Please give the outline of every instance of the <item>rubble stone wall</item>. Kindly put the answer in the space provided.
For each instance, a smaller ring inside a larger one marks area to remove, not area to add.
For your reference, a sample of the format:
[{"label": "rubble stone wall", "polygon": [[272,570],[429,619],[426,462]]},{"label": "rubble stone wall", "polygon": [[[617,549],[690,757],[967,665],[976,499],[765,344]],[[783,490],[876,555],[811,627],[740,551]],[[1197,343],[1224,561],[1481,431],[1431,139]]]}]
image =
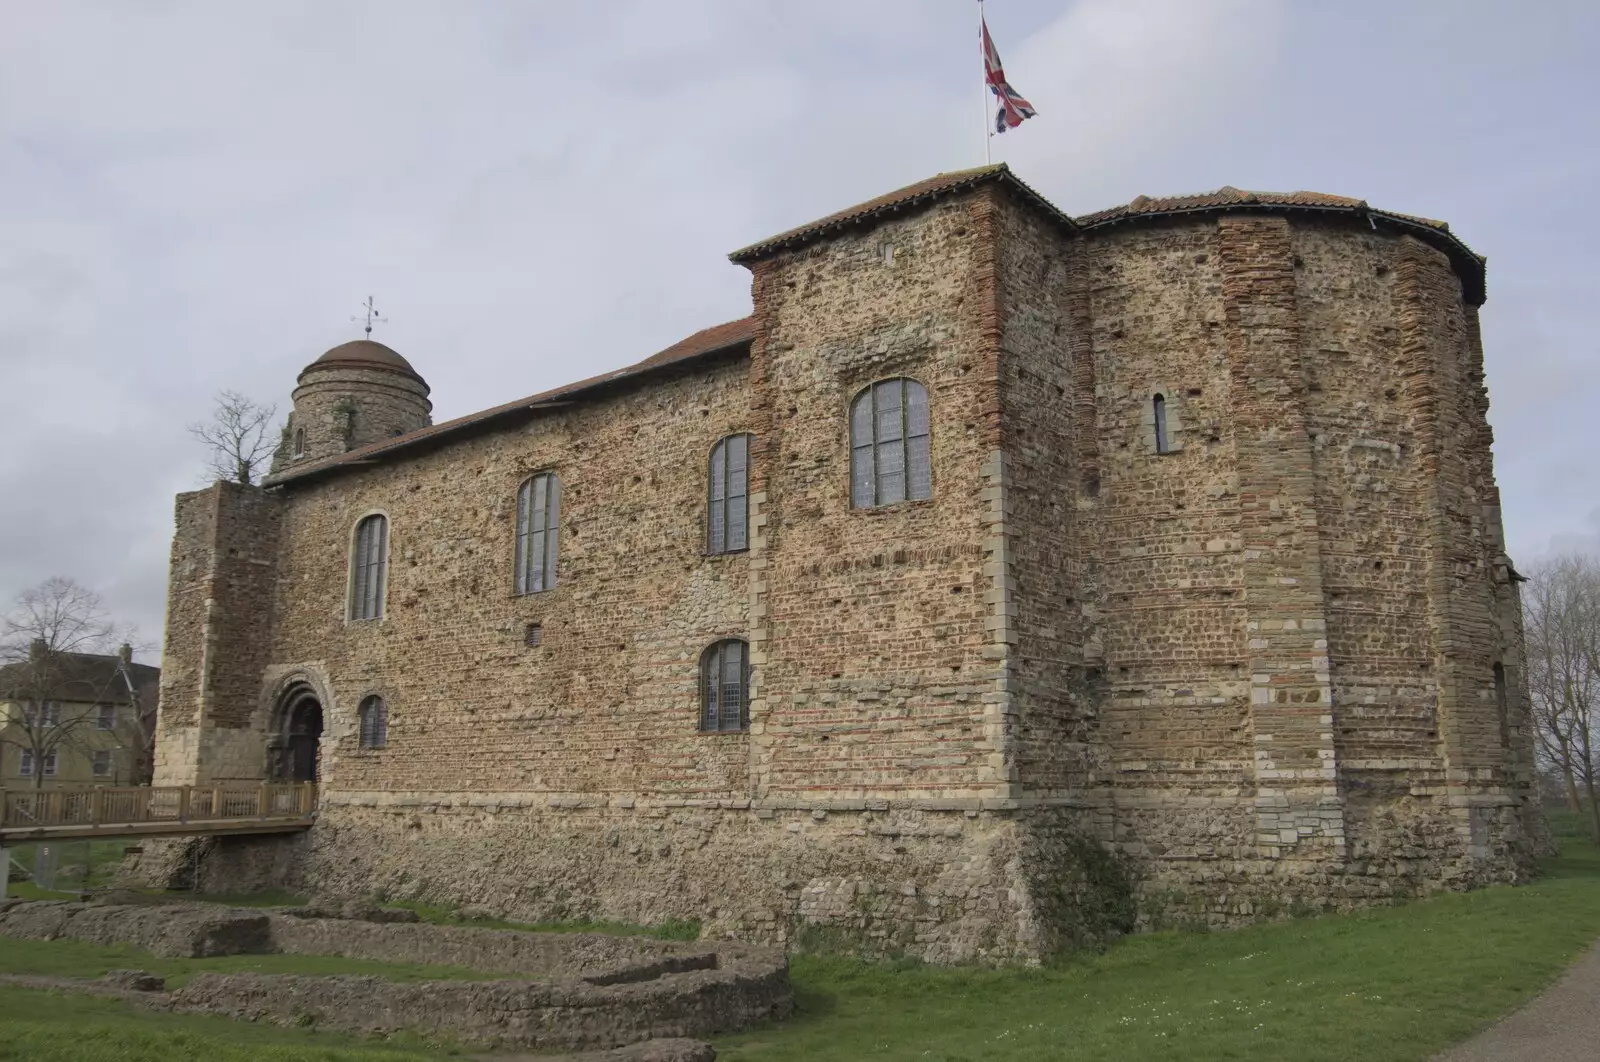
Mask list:
[{"label": "rubble stone wall", "polygon": [[610,1048],[658,1038],[706,1037],[788,1017],[792,1005],[786,967],[733,962],[722,968],[687,972],[643,982],[602,986],[579,982],[552,984],[515,981],[452,981],[394,982],[375,977],[200,973],[172,994],[175,1009],[254,1021],[269,1020],[379,1035],[402,1031],[449,1035],[469,1042],[544,1048]]},{"label": "rubble stone wall", "polygon": [[[274,456],[272,471],[276,473],[297,464],[324,459],[430,425],[431,407],[427,385],[411,375],[396,371],[339,364],[314,363],[304,371],[293,395],[293,410],[286,423],[284,436]],[[294,452],[294,436],[303,430],[304,450],[298,457]]]},{"label": "rubble stone wall", "polygon": [[[830,938],[945,960],[1026,958],[1132,924],[1231,923],[1294,906],[1334,907],[1527,876],[1546,837],[1531,793],[1532,744],[1515,587],[1501,541],[1476,315],[1448,258],[1395,228],[1301,212],[1172,215],[1074,234],[1001,184],[984,185],[753,262],[754,344],[540,413],[526,422],[278,490],[259,505],[262,566],[206,561],[209,510],[180,508],[168,656],[174,705],[162,755],[217,774],[258,760],[279,692],[303,681],[323,698],[320,819],[289,872],[297,888],[485,904],[516,918],[698,919],[710,930],[784,942]],[[850,493],[850,403],[865,386],[903,375],[928,388],[933,498],[857,510]],[[516,487],[537,471],[563,481],[557,587],[521,597],[511,587]],[[706,459],[718,439],[753,432],[748,553],[705,555]],[[750,642],[750,731],[698,732],[700,652],[729,636]],[[230,653],[226,683],[203,695],[200,593],[253,606],[269,582],[273,593],[255,621],[263,656]],[[391,562],[383,621],[345,620],[351,528],[374,511],[389,516]],[[387,746],[360,748],[355,707],[373,693],[390,706]],[[218,845],[207,874],[257,874],[251,845]]]},{"label": "rubble stone wall", "polygon": [[282,500],[259,489],[220,480],[205,490],[183,494],[177,498],[166,638],[158,716],[154,785],[179,785],[264,777],[265,759],[262,728],[253,726],[253,710],[260,693],[261,676],[273,658],[270,638],[282,545]]}]

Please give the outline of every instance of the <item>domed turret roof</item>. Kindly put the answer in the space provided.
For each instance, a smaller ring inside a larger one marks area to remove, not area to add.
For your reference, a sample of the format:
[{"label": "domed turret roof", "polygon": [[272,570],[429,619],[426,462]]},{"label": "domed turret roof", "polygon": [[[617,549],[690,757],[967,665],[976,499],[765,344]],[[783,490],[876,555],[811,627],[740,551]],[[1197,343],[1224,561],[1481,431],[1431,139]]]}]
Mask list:
[{"label": "domed turret roof", "polygon": [[400,373],[421,380],[422,378],[404,357],[386,345],[369,339],[360,339],[338,345],[324,353],[307,367],[301,374],[320,368],[345,368],[379,369]]}]

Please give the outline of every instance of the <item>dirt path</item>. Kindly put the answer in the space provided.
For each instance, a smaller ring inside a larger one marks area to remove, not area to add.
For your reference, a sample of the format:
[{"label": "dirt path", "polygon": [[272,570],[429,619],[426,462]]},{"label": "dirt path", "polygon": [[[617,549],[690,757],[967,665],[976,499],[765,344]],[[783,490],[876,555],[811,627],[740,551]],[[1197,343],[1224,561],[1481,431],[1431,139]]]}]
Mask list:
[{"label": "dirt path", "polygon": [[1593,1062],[1600,1057],[1600,942],[1596,943],[1562,978],[1534,1000],[1473,1039],[1437,1057],[1435,1062]]}]

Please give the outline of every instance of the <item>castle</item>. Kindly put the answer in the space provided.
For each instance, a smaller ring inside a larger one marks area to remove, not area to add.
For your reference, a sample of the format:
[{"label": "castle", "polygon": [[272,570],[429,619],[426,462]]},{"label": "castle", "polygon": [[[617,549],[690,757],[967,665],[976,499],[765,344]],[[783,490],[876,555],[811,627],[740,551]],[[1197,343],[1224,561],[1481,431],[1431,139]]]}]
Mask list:
[{"label": "castle", "polygon": [[515,918],[699,919],[707,932],[789,941],[809,935],[940,960],[1022,960],[1135,924],[1236,923],[1297,906],[1325,909],[1526,878],[1548,836],[1533,791],[1533,749],[1515,573],[1504,553],[1478,326],[1485,264],[1443,224],[1327,194],[1221,191],[1069,217],[1000,165],[940,175],[734,252],[752,275],[753,315],[702,331],[628,368],[436,425],[423,376],[397,352],[369,340],[336,346],[302,371],[283,445],[263,489],[224,484],[177,498],[156,784],[299,777],[320,783],[318,824],[298,839],[227,839],[206,860],[227,882],[478,904]]}]

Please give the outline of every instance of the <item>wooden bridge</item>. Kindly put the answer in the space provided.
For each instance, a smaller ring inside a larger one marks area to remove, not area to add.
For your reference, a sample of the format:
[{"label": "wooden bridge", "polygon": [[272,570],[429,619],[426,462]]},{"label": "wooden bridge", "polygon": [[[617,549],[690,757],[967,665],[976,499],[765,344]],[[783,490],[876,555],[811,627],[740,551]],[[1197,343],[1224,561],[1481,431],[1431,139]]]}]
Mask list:
[{"label": "wooden bridge", "polygon": [[141,838],[168,836],[253,834],[296,831],[310,827],[314,823],[317,794],[315,783],[231,783],[211,785],[155,787],[73,787],[0,790],[0,848],[23,842],[79,839],[100,837]]}]

